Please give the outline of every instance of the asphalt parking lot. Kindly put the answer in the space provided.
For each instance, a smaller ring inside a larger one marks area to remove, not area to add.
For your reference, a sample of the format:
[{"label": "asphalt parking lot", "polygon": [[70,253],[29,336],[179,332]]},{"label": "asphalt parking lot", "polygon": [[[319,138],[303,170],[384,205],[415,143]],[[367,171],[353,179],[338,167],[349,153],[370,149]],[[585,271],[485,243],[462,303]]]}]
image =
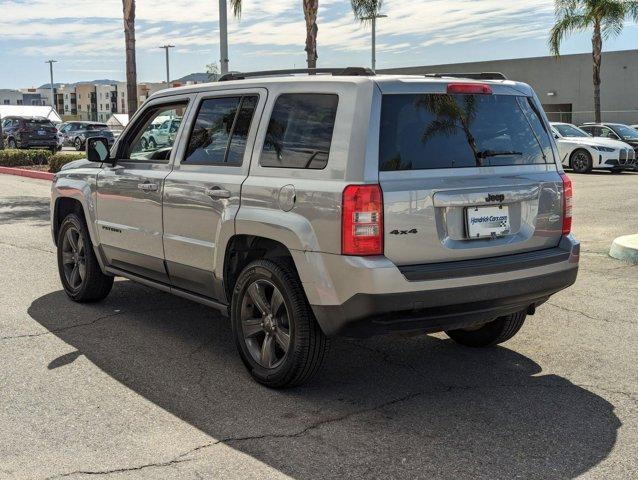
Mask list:
[{"label": "asphalt parking lot", "polygon": [[575,192],[574,232],[583,245],[578,284],[543,305],[515,338],[497,349],[477,350],[459,347],[442,335],[408,337],[392,336],[362,340],[336,339],[323,373],[305,387],[282,391],[268,390],[251,381],[236,353],[227,320],[208,308],[126,281],[118,281],[106,302],[84,306],[69,302],[60,287],[48,222],[48,182],[0,174],[0,478],[49,479],[53,478],[178,479],[217,478],[231,479],[436,478],[638,478],[638,268],[606,256],[613,237],[638,232],[638,173],[572,175]]}]

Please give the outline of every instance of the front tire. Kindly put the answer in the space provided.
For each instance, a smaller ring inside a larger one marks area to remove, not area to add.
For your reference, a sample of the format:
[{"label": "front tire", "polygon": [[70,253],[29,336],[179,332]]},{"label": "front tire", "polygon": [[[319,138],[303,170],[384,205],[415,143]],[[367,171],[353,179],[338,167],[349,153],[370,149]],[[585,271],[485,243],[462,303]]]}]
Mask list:
[{"label": "front tire", "polygon": [[75,214],[69,214],[63,221],[58,233],[57,248],[58,270],[63,287],[67,295],[73,300],[80,303],[98,301],[104,299],[109,293],[112,287],[114,278],[103,273],[96,258],[87,228],[83,219]]},{"label": "front tire", "polygon": [[490,347],[504,342],[512,338],[521,328],[526,318],[526,310],[513,314],[501,317],[476,329],[464,329],[445,331],[447,335],[459,344],[470,347]]},{"label": "front tire", "polygon": [[583,174],[590,173],[593,167],[593,161],[590,153],[583,149],[579,149],[574,151],[571,157],[570,162],[571,166],[575,173]]},{"label": "front tire", "polygon": [[320,328],[307,301],[300,282],[292,266],[283,261],[258,260],[249,264],[241,273],[233,290],[231,306],[231,317],[234,337],[241,358],[255,380],[263,385],[273,388],[289,387],[306,382],[318,371],[329,349],[329,341]]},{"label": "front tire", "polygon": [[17,144],[15,140],[16,139],[10,138],[7,142],[7,148],[10,149],[17,149]]}]

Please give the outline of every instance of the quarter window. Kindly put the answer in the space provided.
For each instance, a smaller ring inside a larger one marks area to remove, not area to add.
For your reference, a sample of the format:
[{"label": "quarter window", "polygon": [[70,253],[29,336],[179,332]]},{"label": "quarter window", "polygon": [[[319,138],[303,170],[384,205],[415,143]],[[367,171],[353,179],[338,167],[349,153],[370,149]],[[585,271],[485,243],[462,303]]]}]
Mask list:
[{"label": "quarter window", "polygon": [[338,95],[332,94],[283,94],[277,98],[270,118],[259,165],[266,167],[273,167],[307,169],[322,169],[327,165],[334,127],[338,102]]},{"label": "quarter window", "polygon": [[223,165],[236,166],[241,165],[246,147],[247,138],[257,102],[258,96],[247,96],[243,97],[223,97],[204,100],[201,104],[193,130],[190,137],[186,154],[182,163],[188,165]]}]

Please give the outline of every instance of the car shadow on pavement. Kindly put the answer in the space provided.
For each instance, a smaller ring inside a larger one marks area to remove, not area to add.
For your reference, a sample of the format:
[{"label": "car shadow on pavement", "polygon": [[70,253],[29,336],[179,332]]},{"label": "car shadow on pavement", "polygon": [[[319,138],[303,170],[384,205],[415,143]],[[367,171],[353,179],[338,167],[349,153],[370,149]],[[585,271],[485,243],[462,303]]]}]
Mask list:
[{"label": "car shadow on pavement", "polygon": [[62,291],[48,294],[34,301],[27,312],[41,325],[78,351],[42,361],[51,369],[68,368],[80,354],[126,387],[213,437],[212,444],[193,451],[193,458],[203,455],[219,441],[295,478],[574,478],[601,462],[613,448],[620,423],[609,401],[557,375],[542,375],[541,367],[531,359],[504,347],[482,350],[464,348],[435,336],[400,337],[392,336],[364,340],[336,339],[323,372],[306,386],[280,391],[266,389],[252,381],[235,351],[228,319],[205,307],[126,281],[117,281],[110,296],[103,303],[79,305],[69,301]]}]

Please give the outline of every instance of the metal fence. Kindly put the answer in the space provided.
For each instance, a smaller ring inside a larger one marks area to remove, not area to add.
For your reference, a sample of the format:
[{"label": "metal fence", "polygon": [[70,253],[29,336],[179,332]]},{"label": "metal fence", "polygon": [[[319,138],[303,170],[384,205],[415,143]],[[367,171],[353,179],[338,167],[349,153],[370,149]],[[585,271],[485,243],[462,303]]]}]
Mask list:
[{"label": "metal fence", "polygon": [[[545,111],[550,121],[570,123],[580,125],[589,122],[593,122],[595,119],[594,111],[557,112]],[[602,111],[601,113],[603,122],[607,122],[620,123],[630,125],[634,125],[638,124],[638,110],[622,110],[618,111]]]}]

